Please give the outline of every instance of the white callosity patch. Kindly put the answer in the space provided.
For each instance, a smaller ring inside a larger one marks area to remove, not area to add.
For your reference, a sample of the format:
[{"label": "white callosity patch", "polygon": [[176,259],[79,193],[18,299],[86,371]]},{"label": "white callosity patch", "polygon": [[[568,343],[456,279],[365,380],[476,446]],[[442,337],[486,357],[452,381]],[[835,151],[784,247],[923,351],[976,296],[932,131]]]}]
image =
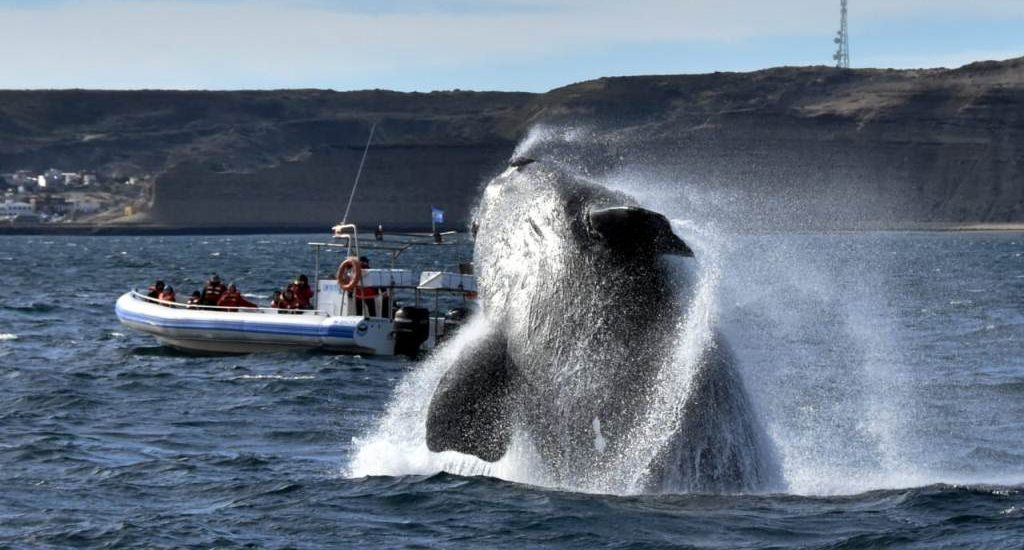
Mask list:
[{"label": "white callosity patch", "polygon": [[607,441],[601,431],[601,425],[599,417],[594,417],[592,424],[592,426],[594,433],[594,449],[599,453],[604,453],[607,446]]}]

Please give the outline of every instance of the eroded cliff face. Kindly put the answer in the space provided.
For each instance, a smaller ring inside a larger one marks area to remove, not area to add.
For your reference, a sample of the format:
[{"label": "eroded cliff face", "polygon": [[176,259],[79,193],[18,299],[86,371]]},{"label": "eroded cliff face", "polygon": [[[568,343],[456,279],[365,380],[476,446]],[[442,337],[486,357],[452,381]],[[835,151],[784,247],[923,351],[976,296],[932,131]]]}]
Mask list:
[{"label": "eroded cliff face", "polygon": [[606,171],[613,171],[628,158],[635,143],[644,143],[642,155],[650,173],[660,174],[668,189],[740,198],[718,215],[740,226],[831,227],[897,227],[911,223],[1021,222],[1024,216],[1024,59],[980,63],[953,70],[892,71],[874,70],[841,71],[829,68],[784,68],[748,73],[602,79],[549,92],[544,119],[557,125],[596,120],[599,135],[613,136],[589,156],[608,156]]},{"label": "eroded cliff face", "polygon": [[481,183],[500,170],[520,139],[537,124],[560,128],[585,128],[595,140],[582,146],[594,174],[641,167],[670,193],[742,197],[715,214],[725,222],[744,227],[896,226],[918,223],[1024,222],[1024,59],[974,64],[954,70],[840,70],[822,67],[773,69],[749,73],[609,78],[575,84],[543,94],[451,92],[420,94],[302,90],[250,92],[190,92],[0,91],[0,170],[62,168],[157,174],[151,221],[171,225],[307,227],[335,223],[343,212],[371,123],[378,126],[350,218],[362,224],[428,224],[430,205],[445,208],[450,225],[465,224]]},{"label": "eroded cliff face", "polygon": [[[200,164],[187,163],[174,166],[158,179],[153,210],[154,219],[165,223],[224,227],[257,225],[267,227],[329,227],[341,220],[363,151],[361,147],[321,148],[303,158],[252,171],[240,172],[218,172]],[[367,157],[349,220],[365,227],[422,227],[431,225],[431,206],[445,209],[447,227],[461,227],[469,217],[469,210],[476,197],[477,186],[508,155],[512,142],[496,142],[466,146],[420,145],[375,147]]]}]

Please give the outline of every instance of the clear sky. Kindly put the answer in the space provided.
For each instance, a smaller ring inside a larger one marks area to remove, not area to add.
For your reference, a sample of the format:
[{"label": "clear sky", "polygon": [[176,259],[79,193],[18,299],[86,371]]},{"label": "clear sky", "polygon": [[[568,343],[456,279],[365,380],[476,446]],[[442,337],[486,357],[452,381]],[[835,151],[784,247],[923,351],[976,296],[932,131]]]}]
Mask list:
[{"label": "clear sky", "polygon": [[[344,90],[375,88],[424,91],[450,89],[543,91],[570,83],[603,76],[747,70],[783,65],[832,64],[833,38],[839,23],[839,0],[633,0],[629,1],[569,0],[0,0],[0,88],[157,88],[212,89],[325,88]],[[1024,56],[1024,0],[850,0],[851,67],[954,67],[976,60]]]}]

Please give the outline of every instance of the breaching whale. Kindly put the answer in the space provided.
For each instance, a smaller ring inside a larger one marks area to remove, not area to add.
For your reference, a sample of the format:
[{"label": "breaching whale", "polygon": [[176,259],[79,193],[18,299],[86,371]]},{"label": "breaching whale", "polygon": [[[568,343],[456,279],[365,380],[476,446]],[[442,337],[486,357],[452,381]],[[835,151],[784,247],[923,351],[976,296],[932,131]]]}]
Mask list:
[{"label": "breaching whale", "polygon": [[448,369],[431,398],[426,420],[427,447],[433,452],[458,451],[492,463],[503,457],[517,436],[526,441],[540,459],[543,477],[557,486],[598,490],[614,486],[620,478],[641,479],[642,490],[656,492],[721,492],[754,491],[766,488],[775,476],[771,450],[754,415],[725,343],[715,333],[703,349],[688,388],[666,388],[670,391],[688,391],[685,403],[666,424],[671,431],[657,448],[645,456],[631,456],[646,444],[642,425],[649,416],[656,391],[666,382],[661,374],[678,340],[681,319],[685,314],[678,273],[669,263],[672,257],[693,257],[693,250],[673,232],[669,221],[661,214],[642,208],[630,197],[584,181],[545,163],[519,158],[486,186],[476,213],[478,228],[475,255],[482,308],[491,325],[487,336],[466,349]]}]

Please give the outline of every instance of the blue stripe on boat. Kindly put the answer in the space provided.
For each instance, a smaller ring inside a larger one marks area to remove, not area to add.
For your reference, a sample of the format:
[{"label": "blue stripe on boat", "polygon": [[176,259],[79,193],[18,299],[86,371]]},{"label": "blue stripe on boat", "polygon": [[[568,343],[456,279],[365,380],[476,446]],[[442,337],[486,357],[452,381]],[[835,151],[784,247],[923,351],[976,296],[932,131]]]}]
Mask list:
[{"label": "blue stripe on boat", "polygon": [[343,325],[337,324],[306,326],[249,321],[205,320],[181,319],[170,320],[141,313],[126,311],[120,307],[116,307],[115,311],[120,318],[166,328],[218,330],[240,332],[335,338],[353,338],[355,327],[351,325]]}]

